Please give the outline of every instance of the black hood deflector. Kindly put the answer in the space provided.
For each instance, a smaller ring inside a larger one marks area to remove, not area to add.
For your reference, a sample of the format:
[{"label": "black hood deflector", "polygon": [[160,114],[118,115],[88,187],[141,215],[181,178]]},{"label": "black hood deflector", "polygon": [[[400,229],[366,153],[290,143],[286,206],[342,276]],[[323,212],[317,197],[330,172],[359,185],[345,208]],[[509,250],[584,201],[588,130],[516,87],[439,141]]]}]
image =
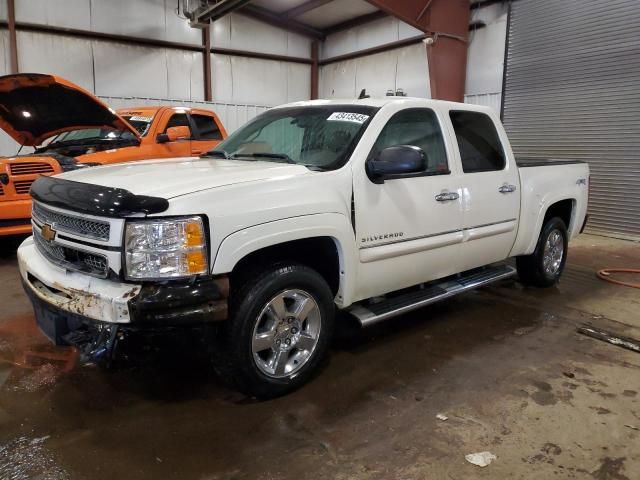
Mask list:
[{"label": "black hood deflector", "polygon": [[147,214],[161,213],[168,209],[169,203],[167,199],[156,197],[136,195],[128,190],[42,176],[37,179],[31,187],[30,194],[36,200],[55,207],[98,216],[118,218],[142,213]]}]

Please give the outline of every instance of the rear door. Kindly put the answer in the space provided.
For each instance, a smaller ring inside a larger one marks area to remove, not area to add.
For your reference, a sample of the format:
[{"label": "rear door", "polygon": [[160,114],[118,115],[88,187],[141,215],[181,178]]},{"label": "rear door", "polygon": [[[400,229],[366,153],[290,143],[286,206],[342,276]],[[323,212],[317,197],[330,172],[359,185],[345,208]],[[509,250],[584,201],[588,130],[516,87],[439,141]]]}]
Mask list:
[{"label": "rear door", "polygon": [[210,112],[203,110],[192,110],[191,114],[193,135],[191,145],[192,155],[198,156],[212,149],[223,139],[225,135],[215,116]]},{"label": "rear door", "polygon": [[466,270],[498,261],[507,258],[515,240],[520,209],[519,174],[508,146],[504,129],[495,127],[499,120],[491,114],[483,112],[451,109],[449,113],[449,117],[458,148],[458,153],[462,170],[461,176],[463,199],[463,228],[464,236],[461,254],[460,270]]}]

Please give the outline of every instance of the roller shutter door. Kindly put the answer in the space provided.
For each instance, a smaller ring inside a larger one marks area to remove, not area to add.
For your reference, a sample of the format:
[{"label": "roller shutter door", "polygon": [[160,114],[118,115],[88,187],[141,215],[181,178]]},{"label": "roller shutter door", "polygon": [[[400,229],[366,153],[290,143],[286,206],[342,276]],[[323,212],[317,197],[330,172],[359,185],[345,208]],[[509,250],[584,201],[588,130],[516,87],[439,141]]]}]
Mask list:
[{"label": "roller shutter door", "polygon": [[640,6],[637,0],[517,0],[512,2],[505,79],[503,116],[516,156],[587,160],[592,173],[589,231],[640,237]]}]

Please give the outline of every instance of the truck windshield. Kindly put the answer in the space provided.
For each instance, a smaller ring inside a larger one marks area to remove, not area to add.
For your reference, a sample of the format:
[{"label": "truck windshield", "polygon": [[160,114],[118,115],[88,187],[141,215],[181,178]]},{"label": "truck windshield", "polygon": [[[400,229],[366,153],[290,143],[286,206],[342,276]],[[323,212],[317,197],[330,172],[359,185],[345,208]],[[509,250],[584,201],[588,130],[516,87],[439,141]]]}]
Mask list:
[{"label": "truck windshield", "polygon": [[136,129],[141,136],[145,136],[148,132],[153,119],[154,118],[150,116],[136,115],[121,115],[128,123]]},{"label": "truck windshield", "polygon": [[339,168],[346,162],[362,134],[377,111],[375,107],[352,105],[324,105],[316,106],[278,108],[265,112],[242,127],[205,156],[220,157],[244,160],[277,161],[304,165],[312,169],[329,170]]}]

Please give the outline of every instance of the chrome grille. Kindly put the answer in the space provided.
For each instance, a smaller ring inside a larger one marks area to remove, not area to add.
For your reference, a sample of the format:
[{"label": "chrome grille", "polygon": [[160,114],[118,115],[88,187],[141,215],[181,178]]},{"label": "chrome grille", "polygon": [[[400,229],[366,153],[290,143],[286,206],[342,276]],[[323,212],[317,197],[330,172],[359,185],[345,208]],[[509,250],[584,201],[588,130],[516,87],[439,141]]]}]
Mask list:
[{"label": "chrome grille", "polygon": [[12,175],[21,175],[38,174],[53,173],[54,171],[53,167],[49,163],[35,162],[16,162],[14,163],[10,163],[10,171]]},{"label": "chrome grille", "polygon": [[31,186],[34,181],[35,180],[17,180],[13,182],[15,190],[17,194],[28,194]]},{"label": "chrome grille", "polygon": [[38,228],[34,226],[33,231],[33,236],[36,247],[41,254],[51,262],[63,268],[77,271],[91,275],[104,278],[108,276],[108,261],[104,256],[79,250],[58,244],[54,241],[47,241],[42,237]]},{"label": "chrome grille", "polygon": [[109,241],[110,230],[110,226],[108,222],[87,219],[68,214],[63,214],[46,208],[41,205],[34,202],[32,210],[32,215],[39,223],[48,224],[57,230],[62,231],[84,237],[106,241]]}]

